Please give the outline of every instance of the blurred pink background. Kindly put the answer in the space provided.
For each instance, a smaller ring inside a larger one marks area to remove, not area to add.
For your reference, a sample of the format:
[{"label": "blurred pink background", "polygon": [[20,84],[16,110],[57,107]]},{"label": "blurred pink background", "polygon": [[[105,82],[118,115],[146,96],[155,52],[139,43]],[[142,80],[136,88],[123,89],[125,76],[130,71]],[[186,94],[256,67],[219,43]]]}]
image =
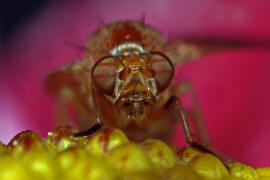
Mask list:
[{"label": "blurred pink background", "polygon": [[[145,21],[159,30],[168,38],[184,35],[196,38],[208,37],[212,38],[248,40],[270,41],[270,1],[266,0],[257,1],[237,0],[171,0],[167,1],[157,0],[117,1],[94,0],[67,1],[62,0],[51,3],[21,28],[13,37],[6,48],[3,56],[7,62],[0,65],[0,140],[6,144],[16,133],[23,130],[31,129],[43,136],[54,127],[54,108],[53,99],[43,90],[43,81],[48,73],[69,62],[82,56],[82,51],[70,45],[70,43],[82,45],[92,33],[100,27],[103,21],[107,23],[119,20],[140,20],[145,13]],[[244,162],[256,167],[263,166],[270,166],[270,85],[269,81],[270,73],[270,50],[259,48],[242,48],[222,52],[218,52],[202,58],[198,61],[176,68],[176,81],[183,79],[189,79],[193,84],[197,92],[203,114],[215,148],[236,160]],[[177,133],[173,141],[180,146],[184,145],[183,133]]]}]

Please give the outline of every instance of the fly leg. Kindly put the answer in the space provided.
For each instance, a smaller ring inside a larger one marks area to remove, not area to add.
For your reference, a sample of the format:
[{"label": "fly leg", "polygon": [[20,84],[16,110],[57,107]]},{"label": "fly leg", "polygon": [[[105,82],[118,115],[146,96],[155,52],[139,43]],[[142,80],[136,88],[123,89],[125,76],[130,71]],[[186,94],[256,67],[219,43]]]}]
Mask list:
[{"label": "fly leg", "polygon": [[[207,152],[213,154],[217,156],[221,159],[223,160],[227,160],[231,159],[231,158],[218,151],[217,151],[212,147],[209,135],[206,128],[203,117],[201,113],[196,95],[194,89],[190,83],[186,81],[184,81],[176,88],[174,88],[174,93],[178,95],[180,97],[184,95],[186,93],[190,93],[191,96],[192,106],[191,110],[186,113],[179,99],[178,99],[176,95],[175,97],[177,101],[176,103],[178,107],[180,115],[181,115],[181,122],[186,136],[187,142],[188,143],[192,146],[204,152]],[[188,119],[191,119],[195,127],[196,132],[199,140],[202,144],[198,143],[193,140],[192,133],[188,123]]]},{"label": "fly leg", "polygon": [[180,100],[176,96],[172,96],[168,101],[167,104],[175,104],[176,107],[178,111],[180,117],[180,121],[185,135],[186,141],[189,144],[193,147],[200,150],[201,151],[208,153],[214,154],[214,153],[205,147],[194,141],[193,138],[191,129],[188,123],[187,117],[184,111],[184,109]]},{"label": "fly leg", "polygon": [[81,131],[73,134],[73,136],[77,137],[84,136],[88,136],[93,134],[104,126],[103,125],[100,121],[100,123],[97,123],[91,127],[92,128],[85,130],[87,131]]},{"label": "fly leg", "polygon": [[96,105],[94,89],[90,79],[88,67],[87,65],[81,62],[75,62],[53,73],[52,73],[47,77],[45,86],[53,94],[58,96],[58,105],[57,112],[58,116],[57,121],[57,125],[66,125],[71,123],[70,113],[68,108],[68,104],[71,104],[75,111],[77,117],[78,123],[81,128],[86,127],[90,127],[95,121],[96,123],[93,127],[88,130],[74,134],[77,136],[82,136],[91,134],[98,129],[102,127],[102,123],[101,123],[97,114],[97,110]]},{"label": "fly leg", "polygon": [[211,143],[209,135],[206,127],[205,122],[202,115],[196,94],[196,93],[193,87],[188,81],[184,81],[175,88],[174,89],[175,92],[173,93],[175,94],[179,97],[181,97],[186,94],[188,93],[190,94],[191,102],[191,107],[190,109],[185,111],[187,119],[190,119],[192,122],[195,128],[196,133],[199,141],[200,142],[206,147],[211,148]]},{"label": "fly leg", "polygon": [[103,127],[103,124],[100,119],[98,115],[97,108],[96,96],[94,86],[92,82],[91,86],[92,100],[93,110],[93,114],[96,121],[96,125],[95,123],[91,128],[86,130],[87,131],[81,131],[77,133],[74,133],[73,136],[77,137],[84,136],[88,136],[93,134],[97,131]]},{"label": "fly leg", "polygon": [[57,106],[56,111],[57,109],[57,115],[56,126],[74,125],[73,124],[73,119],[71,118],[71,114],[70,109],[74,110],[76,114],[76,122],[79,126],[80,127],[88,127],[92,125],[92,110],[89,110],[88,105],[86,102],[82,101],[80,97],[78,96],[74,90],[68,87],[64,87],[58,94],[57,102]]}]

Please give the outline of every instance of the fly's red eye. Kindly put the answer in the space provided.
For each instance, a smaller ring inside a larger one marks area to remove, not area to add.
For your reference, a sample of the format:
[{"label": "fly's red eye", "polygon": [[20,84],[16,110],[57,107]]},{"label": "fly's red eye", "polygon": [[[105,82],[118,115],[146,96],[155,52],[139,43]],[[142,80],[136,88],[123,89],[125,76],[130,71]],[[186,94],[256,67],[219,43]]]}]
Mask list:
[{"label": "fly's red eye", "polygon": [[114,57],[108,56],[99,60],[94,66],[91,73],[94,83],[105,93],[111,96],[114,90],[115,82],[115,77],[117,66]]},{"label": "fly's red eye", "polygon": [[149,61],[148,66],[153,70],[155,79],[157,84],[158,91],[161,92],[165,90],[169,85],[171,81],[173,76],[174,70],[173,64],[171,62],[168,57],[167,57],[163,54],[153,52],[155,53],[151,53],[151,56]]}]

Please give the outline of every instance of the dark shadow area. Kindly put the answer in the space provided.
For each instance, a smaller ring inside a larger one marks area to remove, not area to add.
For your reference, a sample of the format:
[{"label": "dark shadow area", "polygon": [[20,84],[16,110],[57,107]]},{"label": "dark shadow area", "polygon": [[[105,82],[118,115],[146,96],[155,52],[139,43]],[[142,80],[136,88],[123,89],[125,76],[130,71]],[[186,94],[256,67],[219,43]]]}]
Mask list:
[{"label": "dark shadow area", "polygon": [[8,42],[10,38],[16,31],[22,25],[26,22],[28,22],[33,17],[41,11],[43,7],[44,7],[52,1],[50,0],[9,0],[3,2],[1,10],[2,22],[2,42],[4,46],[7,42]]}]

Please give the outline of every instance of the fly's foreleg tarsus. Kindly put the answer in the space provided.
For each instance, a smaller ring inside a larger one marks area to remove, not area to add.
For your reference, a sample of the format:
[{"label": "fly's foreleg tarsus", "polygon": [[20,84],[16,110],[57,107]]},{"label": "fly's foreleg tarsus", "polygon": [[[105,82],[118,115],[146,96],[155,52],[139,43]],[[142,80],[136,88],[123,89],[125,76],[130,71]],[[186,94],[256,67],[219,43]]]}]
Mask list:
[{"label": "fly's foreleg tarsus", "polygon": [[188,144],[192,145],[191,146],[205,153],[209,153],[215,155],[215,153],[205,147],[198,143],[194,141]]},{"label": "fly's foreleg tarsus", "polygon": [[81,131],[73,134],[73,136],[78,137],[85,136],[89,136],[93,134],[97,131],[103,127],[103,123],[99,122],[101,123],[97,123],[94,125],[89,129],[85,131]]},{"label": "fly's foreleg tarsus", "polygon": [[178,97],[174,96],[172,96],[168,101],[167,105],[170,104],[174,103],[177,107],[179,113],[180,119],[181,124],[184,131],[185,136],[186,138],[186,142],[192,146],[193,147],[203,152],[208,153],[214,154],[213,152],[202,145],[194,141],[192,136],[192,132],[190,127],[188,123],[188,121],[181,102]]},{"label": "fly's foreleg tarsus", "polygon": [[186,141],[189,144],[191,144],[193,141],[192,133],[189,125],[187,121],[186,115],[185,115],[183,107],[181,101],[177,98],[179,97],[173,96],[168,100],[168,101],[165,106],[167,106],[171,104],[174,104],[178,107],[176,107],[178,112],[181,124],[185,135]]},{"label": "fly's foreleg tarsus", "polygon": [[175,94],[179,97],[181,97],[186,94],[189,94],[190,96],[191,103],[191,107],[186,110],[186,114],[188,119],[192,122],[195,128],[196,133],[199,140],[205,147],[211,148],[211,142],[209,134],[207,130],[205,122],[201,112],[197,96],[195,91],[192,85],[188,81],[184,81],[175,88],[174,89],[174,94]]},{"label": "fly's foreleg tarsus", "polygon": [[97,108],[96,95],[93,83],[91,85],[92,105],[93,103],[93,114],[96,121],[96,124],[94,125],[89,129],[85,131],[81,131],[77,133],[75,133],[72,135],[76,137],[85,136],[89,136],[93,134],[97,131],[103,127],[103,123],[100,120],[97,110]]}]

